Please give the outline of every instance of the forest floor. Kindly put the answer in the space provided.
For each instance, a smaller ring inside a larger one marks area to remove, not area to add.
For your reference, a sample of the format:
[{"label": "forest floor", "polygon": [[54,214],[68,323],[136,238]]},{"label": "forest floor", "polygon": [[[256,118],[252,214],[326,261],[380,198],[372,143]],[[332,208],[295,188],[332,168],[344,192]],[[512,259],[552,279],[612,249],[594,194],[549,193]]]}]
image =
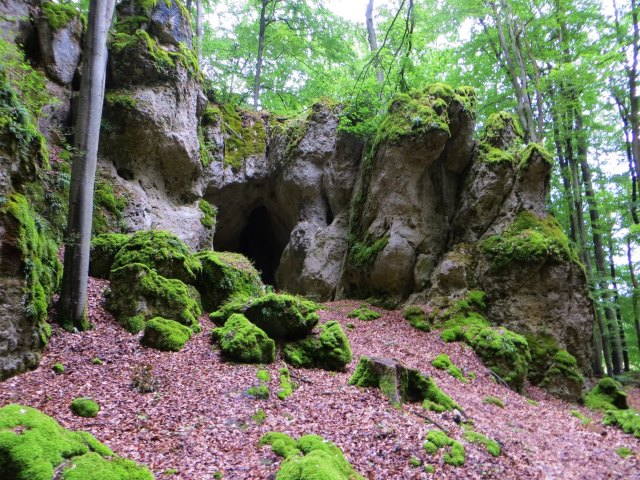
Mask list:
[{"label": "forest floor", "polygon": [[[226,363],[210,342],[211,321],[202,316],[203,332],[193,337],[179,353],[161,352],[140,346],[138,337],[121,328],[103,306],[106,281],[91,279],[88,314],[96,329],[83,333],[68,333],[56,326],[38,369],[0,383],[0,405],[19,403],[35,407],[58,420],[66,428],[88,431],[120,455],[148,465],[157,478],[193,480],[220,478],[234,480],[273,478],[281,459],[257,442],[268,431],[283,431],[295,437],[313,432],[337,444],[359,473],[370,479],[640,479],[640,442],[619,430],[601,425],[601,415],[553,398],[533,386],[528,388],[525,397],[497,384],[470,348],[461,343],[443,343],[438,332],[424,333],[409,326],[398,311],[380,311],[382,318],[367,322],[345,317],[359,303],[346,301],[323,304],[320,321],[339,320],[350,339],[355,359],[343,373],[289,368],[298,387],[285,401],[277,398],[279,368],[285,365],[281,358],[266,367],[271,373],[271,398],[257,401],[246,394],[246,390],[256,383],[257,366]],[[426,415],[448,430],[451,436],[461,440],[463,431],[453,420],[451,413],[437,414],[423,410],[420,404],[408,404],[395,409],[379,391],[347,385],[361,354],[393,358],[432,376],[440,387],[454,399],[475,423],[475,430],[501,443],[503,453],[498,457],[489,456],[484,447],[463,441],[468,456],[463,468],[443,464],[442,451],[431,457],[422,447],[427,432],[436,427],[424,419]],[[434,356],[446,352],[455,364],[477,377],[467,385],[430,365]],[[141,365],[150,365],[158,385],[155,392],[142,394],[132,387],[132,372]],[[77,396],[93,397],[102,406],[97,418],[80,418],[71,413],[69,404]],[[587,426],[569,413],[575,408],[594,420]],[[624,460],[615,453],[619,447],[628,447],[635,453]],[[488,395],[502,399],[505,408],[482,402]],[[640,408],[640,392],[630,391],[630,403]],[[65,367],[65,374],[55,375],[51,367],[60,361]],[[409,462],[412,457],[421,458],[423,465],[415,468]],[[424,464],[434,465],[435,473],[425,474]],[[261,409],[267,414],[263,421],[254,415]],[[101,366],[91,363],[96,356],[105,361]],[[344,328],[352,322],[354,329]]]}]

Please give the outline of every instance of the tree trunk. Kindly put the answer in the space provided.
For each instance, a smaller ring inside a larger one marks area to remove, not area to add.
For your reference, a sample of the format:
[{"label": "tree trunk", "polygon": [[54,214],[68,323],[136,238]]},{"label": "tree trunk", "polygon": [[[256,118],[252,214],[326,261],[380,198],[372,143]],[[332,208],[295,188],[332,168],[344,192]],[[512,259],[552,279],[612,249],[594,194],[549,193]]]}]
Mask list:
[{"label": "tree trunk", "polygon": [[638,343],[638,347],[640,350],[640,317],[639,298],[638,281],[635,273],[631,250],[631,237],[627,235],[627,257],[632,287],[632,306],[634,318],[634,322]]},{"label": "tree trunk", "polygon": [[[365,14],[369,45],[371,52],[375,53],[378,49],[377,38],[373,21],[373,10],[374,0],[369,0],[367,6]],[[376,74],[377,80],[379,84],[384,84],[384,71],[380,67],[378,62],[376,62],[377,69]]]},{"label": "tree trunk", "polygon": [[623,363],[621,342],[617,317],[611,306],[605,264],[604,251],[601,232],[601,225],[597,202],[593,188],[590,169],[587,160],[587,147],[582,126],[581,112],[575,111],[576,131],[578,142],[578,154],[589,212],[591,222],[594,253],[599,289],[604,306],[605,316],[607,320],[612,354],[613,373],[616,375],[621,373]]},{"label": "tree trunk", "polygon": [[203,27],[202,23],[203,17],[202,4],[202,0],[196,0],[196,25],[197,47],[197,57],[199,65],[202,59],[202,53],[203,31]]},{"label": "tree trunk", "polygon": [[253,101],[253,107],[258,110],[259,104],[261,68],[262,70],[265,35],[267,24],[266,9],[270,0],[261,0],[261,6],[258,41],[258,49],[254,82]]},{"label": "tree trunk", "polygon": [[626,335],[624,329],[621,307],[620,306],[619,291],[617,283],[617,276],[613,253],[614,244],[612,235],[610,233],[608,240],[608,257],[612,282],[612,288],[614,304],[619,326],[619,332],[621,343],[624,369],[625,373],[629,371],[629,355],[627,346]]},{"label": "tree trunk", "polygon": [[106,72],[107,50],[107,36],[114,10],[115,0],[96,0],[90,2],[86,41],[83,54],[84,59],[74,140],[74,156],[72,164],[71,185],[67,230],[65,237],[64,271],[59,306],[59,318],[65,329],[86,330],[90,325],[85,315],[86,309],[90,242],[92,225],[93,195]]},{"label": "tree trunk", "polygon": [[640,175],[640,130],[639,107],[639,101],[637,88],[638,78],[638,59],[640,47],[640,27],[638,21],[638,15],[637,4],[635,0],[631,0],[632,24],[633,31],[632,54],[631,66],[627,71],[629,79],[630,103],[630,121],[632,133],[632,150],[636,175]]}]

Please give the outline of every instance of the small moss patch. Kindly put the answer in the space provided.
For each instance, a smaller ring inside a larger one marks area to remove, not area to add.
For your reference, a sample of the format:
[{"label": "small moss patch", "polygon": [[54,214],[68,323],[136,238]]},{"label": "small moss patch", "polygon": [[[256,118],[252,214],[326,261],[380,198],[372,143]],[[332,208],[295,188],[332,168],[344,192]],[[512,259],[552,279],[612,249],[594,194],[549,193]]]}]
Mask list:
[{"label": "small moss patch", "polygon": [[349,318],[356,318],[360,320],[367,321],[374,320],[380,318],[381,314],[365,306],[363,306],[349,312],[347,316]]},{"label": "small moss patch", "polygon": [[426,315],[424,310],[421,306],[417,305],[406,305],[403,309],[402,313],[404,319],[408,321],[411,326],[420,330],[427,331],[427,332],[431,330],[431,326],[426,320]]},{"label": "small moss patch", "polygon": [[431,364],[436,368],[447,371],[450,375],[464,383],[468,383],[467,379],[460,368],[453,364],[448,355],[444,354],[440,354],[433,360]]},{"label": "small moss patch", "polygon": [[71,404],[71,410],[77,415],[82,417],[91,418],[96,417],[100,409],[99,405],[93,400],[88,398],[81,397],[73,400]]},{"label": "small moss patch", "polygon": [[634,451],[627,447],[621,447],[617,449],[616,450],[616,454],[623,459],[628,457],[634,455]]},{"label": "small moss patch", "polygon": [[626,410],[610,410],[606,412],[603,422],[606,425],[616,426],[626,433],[631,434],[636,438],[640,438],[640,412],[633,409]]},{"label": "small moss patch", "polygon": [[426,452],[431,455],[436,454],[440,449],[445,448],[446,450],[443,459],[445,463],[454,466],[460,466],[464,465],[466,452],[464,446],[459,442],[447,436],[444,432],[437,430],[430,430],[427,435],[426,440],[423,446]]},{"label": "small moss patch", "polygon": [[74,4],[70,4],[53,2],[46,2],[42,4],[42,14],[53,30],[59,30],[63,28],[76,18],[81,18],[85,23],[85,19],[81,16],[81,12],[79,10]]},{"label": "small moss patch", "polygon": [[212,229],[215,227],[216,223],[217,212],[217,208],[209,203],[205,199],[199,201],[199,208],[203,214],[200,220],[201,224],[207,228]]},{"label": "small moss patch", "polygon": [[286,368],[281,368],[279,371],[279,378],[280,388],[277,395],[280,400],[284,400],[292,394],[294,389],[294,385],[292,382],[289,370]]},{"label": "small moss patch", "polygon": [[628,409],[627,396],[623,389],[622,385],[617,381],[611,378],[606,377],[599,380],[595,387],[584,396],[584,404],[589,408],[595,410],[624,410]]},{"label": "small moss patch", "polygon": [[238,314],[233,314],[222,327],[217,328],[212,331],[212,339],[219,342],[222,353],[225,357],[244,363],[270,363],[274,361],[275,357],[275,343],[272,339],[268,337],[264,331],[249,321],[244,315]]},{"label": "small moss patch", "polygon": [[483,403],[486,404],[493,405],[497,406],[501,408],[504,408],[505,406],[503,402],[500,398],[493,396],[487,396],[483,398]]},{"label": "small moss patch", "polygon": [[52,369],[54,373],[59,374],[64,374],[65,372],[65,368],[63,364],[61,363],[57,363],[53,365]]},{"label": "small moss patch", "polygon": [[495,457],[500,456],[501,452],[500,445],[496,441],[489,438],[477,432],[469,430],[463,434],[463,438],[467,441],[471,443],[479,444],[484,445],[488,453]]}]

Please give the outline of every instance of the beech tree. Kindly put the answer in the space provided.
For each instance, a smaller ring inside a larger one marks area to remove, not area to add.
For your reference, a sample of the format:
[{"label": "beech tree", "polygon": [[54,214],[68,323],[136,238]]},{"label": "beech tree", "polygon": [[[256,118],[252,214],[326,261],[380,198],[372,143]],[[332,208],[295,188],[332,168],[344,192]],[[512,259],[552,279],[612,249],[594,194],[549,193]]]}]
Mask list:
[{"label": "beech tree", "polygon": [[113,15],[115,0],[97,0],[90,2],[85,45],[83,51],[83,68],[74,138],[74,154],[72,163],[71,184],[67,230],[65,236],[64,268],[61,293],[58,308],[58,316],[65,329],[86,330],[90,326],[85,315],[87,295],[89,256],[92,222],[93,196],[99,137],[105,85],[107,54],[107,35]]}]

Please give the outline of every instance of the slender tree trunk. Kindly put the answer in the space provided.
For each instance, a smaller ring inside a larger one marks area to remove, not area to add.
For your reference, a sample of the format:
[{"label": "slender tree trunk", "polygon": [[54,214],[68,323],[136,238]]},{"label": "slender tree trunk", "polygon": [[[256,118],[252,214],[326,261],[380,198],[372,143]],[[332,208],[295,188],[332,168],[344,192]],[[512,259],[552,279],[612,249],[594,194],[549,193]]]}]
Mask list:
[{"label": "slender tree trunk", "polygon": [[259,105],[261,73],[263,61],[264,44],[265,38],[265,33],[267,25],[266,10],[270,0],[262,0],[261,5],[260,20],[259,24],[258,47],[254,82],[253,101],[253,105],[255,109],[258,109]]},{"label": "slender tree trunk", "polygon": [[632,283],[632,307],[634,318],[634,323],[638,345],[639,350],[640,348],[640,317],[639,294],[640,294],[637,277],[636,278],[632,256],[631,241],[631,237],[627,235],[627,257],[631,283]]},{"label": "slender tree trunk", "polygon": [[84,58],[74,142],[75,152],[72,165],[71,185],[67,231],[65,237],[64,271],[59,306],[59,318],[64,328],[84,330],[90,327],[85,315],[87,296],[89,253],[92,224],[93,196],[100,127],[104,94],[107,54],[107,33],[110,26],[116,0],[95,0],[90,3]]},{"label": "slender tree trunk", "polygon": [[592,182],[590,168],[587,161],[587,148],[583,130],[581,112],[575,111],[576,131],[578,142],[578,154],[589,212],[591,223],[594,252],[599,288],[604,305],[605,316],[607,320],[612,354],[613,373],[616,375],[621,373],[623,364],[622,348],[617,318],[614,310],[611,306],[608,286],[606,281],[607,275],[601,231],[601,225],[599,213]]},{"label": "slender tree trunk", "polygon": [[629,356],[623,319],[620,305],[619,292],[617,281],[617,274],[613,254],[613,249],[614,247],[612,234],[608,235],[608,258],[612,283],[612,287],[613,299],[615,307],[615,311],[618,319],[619,332],[622,350],[623,362],[625,372],[629,372]]},{"label": "slender tree trunk", "polygon": [[593,360],[592,367],[594,375],[598,376],[602,376],[604,373],[602,368],[603,356],[603,351],[602,336],[599,328],[599,324],[596,322],[593,329],[593,344],[595,356]]},{"label": "slender tree trunk", "polygon": [[577,235],[577,222],[574,201],[573,202],[574,194],[571,184],[570,175],[570,167],[564,151],[562,139],[560,137],[560,129],[558,123],[558,119],[557,115],[551,108],[552,114],[553,136],[556,153],[559,162],[561,177],[565,194],[564,198],[567,204],[567,209],[569,217],[570,234],[570,238],[574,243],[578,244]]},{"label": "slender tree trunk", "polygon": [[633,33],[632,54],[631,66],[627,71],[629,79],[630,101],[630,121],[632,132],[632,150],[634,161],[636,175],[640,175],[640,128],[639,109],[638,86],[638,59],[640,52],[640,28],[638,20],[638,8],[636,0],[631,0],[631,12]]},{"label": "slender tree trunk", "polygon": [[202,0],[196,0],[196,25],[197,47],[197,56],[198,62],[200,65],[202,58],[202,54],[203,32],[203,21]]},{"label": "slender tree trunk", "polygon": [[189,13],[191,13],[192,7],[192,0],[186,0],[186,8]]},{"label": "slender tree trunk", "polygon": [[[370,50],[375,53],[378,49],[377,38],[373,21],[373,12],[374,0],[369,0],[367,6],[365,13],[367,31],[368,35],[368,39]],[[384,71],[380,67],[378,61],[376,67],[378,67],[376,73],[377,80],[379,84],[384,84]]]}]

